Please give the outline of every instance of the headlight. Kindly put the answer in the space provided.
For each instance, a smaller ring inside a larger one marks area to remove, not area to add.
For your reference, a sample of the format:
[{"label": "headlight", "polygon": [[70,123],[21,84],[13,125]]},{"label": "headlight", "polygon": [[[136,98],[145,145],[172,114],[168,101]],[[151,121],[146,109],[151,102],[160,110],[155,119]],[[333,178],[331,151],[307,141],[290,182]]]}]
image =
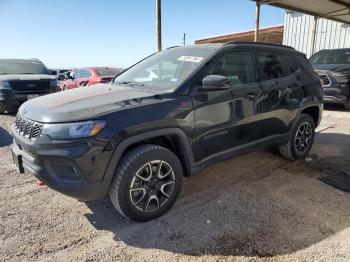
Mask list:
[{"label": "headlight", "polygon": [[9,82],[4,81],[0,81],[0,89],[11,89],[11,87],[9,83]]},{"label": "headlight", "polygon": [[50,80],[50,87],[55,87],[59,86],[58,80],[56,79],[54,80]]},{"label": "headlight", "polygon": [[106,122],[101,120],[94,121],[90,121],[73,123],[57,124],[44,124],[43,131],[42,129],[42,134],[48,135],[54,139],[66,139],[81,138],[90,137],[95,135],[101,131],[105,127]]}]

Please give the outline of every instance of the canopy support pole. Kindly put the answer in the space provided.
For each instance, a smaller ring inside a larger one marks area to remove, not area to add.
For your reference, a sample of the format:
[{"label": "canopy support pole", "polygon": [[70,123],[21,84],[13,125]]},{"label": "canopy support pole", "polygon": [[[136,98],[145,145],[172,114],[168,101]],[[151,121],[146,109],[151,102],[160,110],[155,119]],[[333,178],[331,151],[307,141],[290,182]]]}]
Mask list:
[{"label": "canopy support pole", "polygon": [[315,50],[316,35],[317,27],[318,18],[319,17],[315,16],[314,15],[313,24],[311,39],[311,55],[313,55]]},{"label": "canopy support pole", "polygon": [[260,16],[260,0],[256,0],[256,14],[255,27],[254,42],[258,42],[259,32]]},{"label": "canopy support pole", "polygon": [[161,20],[161,0],[156,0],[156,11],[157,29],[157,48],[158,52],[162,50],[162,37]]}]

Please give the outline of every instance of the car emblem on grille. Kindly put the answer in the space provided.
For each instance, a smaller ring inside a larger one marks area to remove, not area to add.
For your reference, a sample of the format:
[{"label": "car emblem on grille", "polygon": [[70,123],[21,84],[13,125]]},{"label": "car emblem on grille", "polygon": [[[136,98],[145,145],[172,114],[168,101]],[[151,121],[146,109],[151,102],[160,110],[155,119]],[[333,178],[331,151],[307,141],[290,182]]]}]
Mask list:
[{"label": "car emblem on grille", "polygon": [[29,88],[33,88],[36,87],[36,84],[30,83],[32,84],[27,84],[28,89]]}]

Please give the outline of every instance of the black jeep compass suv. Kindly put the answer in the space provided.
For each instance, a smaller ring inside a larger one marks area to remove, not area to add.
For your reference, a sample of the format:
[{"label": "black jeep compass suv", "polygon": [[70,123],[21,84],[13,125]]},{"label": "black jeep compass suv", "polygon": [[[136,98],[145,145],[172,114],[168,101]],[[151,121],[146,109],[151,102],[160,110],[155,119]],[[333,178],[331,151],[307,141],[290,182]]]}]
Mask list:
[{"label": "black jeep compass suv", "polygon": [[65,194],[85,201],[103,198],[108,195],[115,208],[123,215],[136,221],[146,221],[160,216],[173,205],[180,191],[182,177],[191,175],[211,164],[261,147],[277,146],[284,157],[292,160],[306,157],[314,141],[315,127],[319,124],[322,113],[322,89],[319,77],[313,70],[305,56],[289,47],[256,43],[232,42],[228,43],[169,48],[146,58],[116,77],[112,83],[65,91],[31,100],[23,104],[12,127],[13,143],[12,150],[14,161],[20,172],[29,171],[50,187]]},{"label": "black jeep compass suv", "polygon": [[49,74],[49,71],[43,63],[37,59],[0,59],[0,114],[7,112],[11,112],[16,111],[21,104],[26,101],[33,98],[58,91],[59,87],[57,79],[53,76]]}]

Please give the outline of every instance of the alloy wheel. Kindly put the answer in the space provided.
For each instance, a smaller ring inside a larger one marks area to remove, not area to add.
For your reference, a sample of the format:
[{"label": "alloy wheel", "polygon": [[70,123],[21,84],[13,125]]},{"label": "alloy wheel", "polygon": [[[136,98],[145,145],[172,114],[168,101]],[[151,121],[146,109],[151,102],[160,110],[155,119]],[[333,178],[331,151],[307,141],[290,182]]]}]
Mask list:
[{"label": "alloy wheel", "polygon": [[131,182],[129,191],[130,195],[130,199],[133,205],[138,209],[144,212],[151,212],[155,211],[165,204],[171,196],[174,189],[175,183],[175,177],[173,169],[167,162],[160,160],[154,160],[143,165],[136,173],[133,178]]},{"label": "alloy wheel", "polygon": [[303,122],[299,127],[296,133],[294,141],[294,145],[297,152],[297,153],[301,154],[305,154],[310,148],[312,143],[312,139],[313,135],[312,128],[311,124],[307,122]]}]

